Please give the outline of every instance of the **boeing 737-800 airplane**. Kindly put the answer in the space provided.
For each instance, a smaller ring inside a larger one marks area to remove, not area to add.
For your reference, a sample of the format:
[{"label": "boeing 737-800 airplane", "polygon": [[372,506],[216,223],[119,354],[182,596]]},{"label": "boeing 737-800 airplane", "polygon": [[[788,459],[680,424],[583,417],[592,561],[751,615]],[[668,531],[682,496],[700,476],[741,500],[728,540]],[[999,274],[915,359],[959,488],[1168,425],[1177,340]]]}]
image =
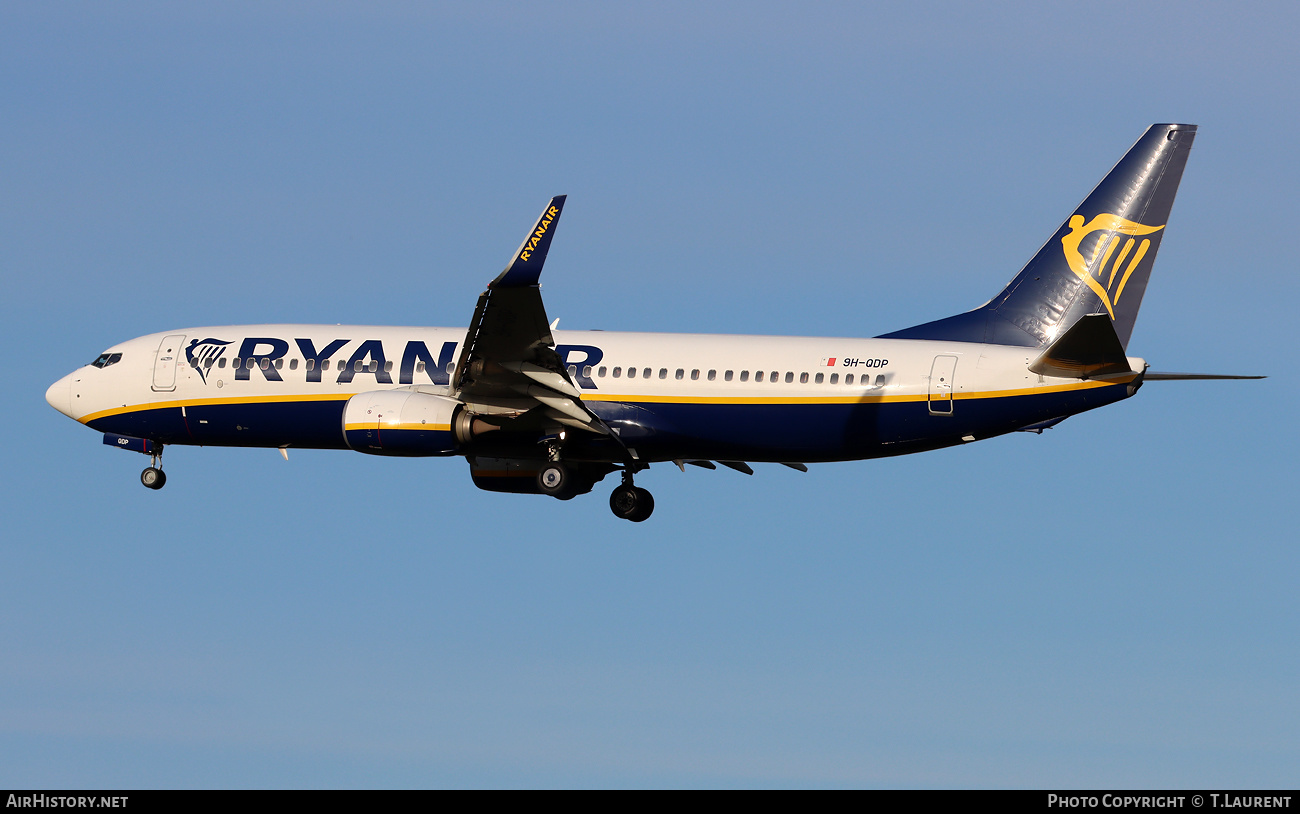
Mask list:
[{"label": "boeing 737-800 airplane", "polygon": [[1145,133],[1004,290],[981,308],[874,338],[815,338],[558,331],[547,321],[538,282],[565,199],[553,198],[508,265],[480,297],[468,329],[295,325],[203,326],[152,334],[117,345],[51,386],[45,397],[55,409],[104,434],[104,443],[152,456],[140,479],[149,488],[162,488],[161,452],[170,444],[337,449],[396,456],[464,456],[480,489],[569,497],[585,493],[612,471],[622,472],[609,504],[617,516],[638,522],[650,516],[654,500],[632,478],[654,462],[751,471],[747,462],[773,462],[803,470],[808,463],[892,456],[967,443],[1019,430],[1039,431],[1077,413],[1131,397],[1147,379],[1220,377],[1151,373],[1142,359],[1126,356],[1127,345],[1197,128],[1158,123]]}]

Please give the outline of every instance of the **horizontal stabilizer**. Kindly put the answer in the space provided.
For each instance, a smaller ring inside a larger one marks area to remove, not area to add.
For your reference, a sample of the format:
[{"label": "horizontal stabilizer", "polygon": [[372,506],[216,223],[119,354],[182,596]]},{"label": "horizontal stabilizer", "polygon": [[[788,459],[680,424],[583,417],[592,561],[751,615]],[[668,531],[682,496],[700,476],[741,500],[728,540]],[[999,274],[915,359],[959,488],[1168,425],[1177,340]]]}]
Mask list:
[{"label": "horizontal stabilizer", "polygon": [[1143,377],[1143,381],[1167,381],[1190,380],[1231,380],[1254,379],[1263,379],[1268,377],[1257,375],[1230,375],[1164,372],[1149,371]]},{"label": "horizontal stabilizer", "polygon": [[1124,349],[1108,315],[1104,314],[1091,314],[1082,317],[1042,352],[1029,366],[1030,371],[1046,376],[1084,379],[1131,371]]}]

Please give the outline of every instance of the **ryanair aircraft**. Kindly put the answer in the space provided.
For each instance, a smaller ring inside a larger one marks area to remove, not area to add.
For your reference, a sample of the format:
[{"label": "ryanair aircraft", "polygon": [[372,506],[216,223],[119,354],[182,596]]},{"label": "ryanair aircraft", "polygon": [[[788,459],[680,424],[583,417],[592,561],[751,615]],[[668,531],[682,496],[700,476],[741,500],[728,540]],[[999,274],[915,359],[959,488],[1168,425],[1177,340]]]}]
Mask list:
[{"label": "ryanair aircraft", "polygon": [[633,477],[654,463],[730,468],[752,475],[751,462],[770,462],[805,471],[808,463],[893,456],[967,443],[1016,431],[1040,432],[1076,414],[1133,396],[1146,380],[1249,377],[1156,373],[1126,349],[1197,128],[1191,125],[1156,124],[1145,133],[1004,290],[980,308],[871,339],[557,331],[547,319],[538,282],[566,198],[554,197],[505,269],[479,298],[468,329],[284,324],[187,328],[145,336],[114,346],[47,389],[52,407],[103,434],[104,443],[152,456],[140,479],[151,490],[164,486],[161,453],[168,444],[293,448],[341,449],[390,456],[464,456],[480,489],[570,498],[588,492],[611,472],[621,473],[609,503],[616,516],[638,522],[650,516],[655,502]]}]

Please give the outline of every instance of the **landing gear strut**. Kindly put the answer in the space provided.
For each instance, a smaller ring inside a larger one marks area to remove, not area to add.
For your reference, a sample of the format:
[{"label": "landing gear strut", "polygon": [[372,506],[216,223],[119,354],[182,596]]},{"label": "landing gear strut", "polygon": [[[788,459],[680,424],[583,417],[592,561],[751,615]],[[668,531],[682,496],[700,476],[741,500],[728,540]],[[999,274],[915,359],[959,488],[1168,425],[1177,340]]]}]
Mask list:
[{"label": "landing gear strut", "polygon": [[161,461],[162,449],[160,444],[155,452],[151,454],[151,466],[143,470],[140,477],[142,484],[147,488],[154,490],[159,490],[166,484],[166,475],[161,468]]},{"label": "landing gear strut", "polygon": [[543,439],[541,443],[546,445],[546,462],[537,474],[537,485],[541,493],[564,500],[572,498],[576,493],[570,471],[561,461],[561,448],[565,439],[566,433],[562,431],[557,434]]},{"label": "landing gear strut", "polygon": [[634,522],[641,522],[649,518],[654,508],[654,501],[650,492],[644,488],[636,487],[633,482],[633,475],[626,469],[623,474],[623,483],[614,489],[610,498],[610,508],[617,517]]}]

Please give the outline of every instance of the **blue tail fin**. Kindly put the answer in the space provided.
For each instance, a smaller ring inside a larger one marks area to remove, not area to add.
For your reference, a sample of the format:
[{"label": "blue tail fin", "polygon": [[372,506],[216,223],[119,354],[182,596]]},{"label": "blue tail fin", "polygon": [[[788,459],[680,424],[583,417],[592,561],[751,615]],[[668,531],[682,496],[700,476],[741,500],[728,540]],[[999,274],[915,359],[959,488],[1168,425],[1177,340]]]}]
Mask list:
[{"label": "blue tail fin", "polygon": [[1034,347],[1043,347],[1087,314],[1107,314],[1122,345],[1127,346],[1197,128],[1193,125],[1158,124],[1151,126],[1015,278],[987,304],[972,311],[888,334],[881,338],[938,339]]}]

